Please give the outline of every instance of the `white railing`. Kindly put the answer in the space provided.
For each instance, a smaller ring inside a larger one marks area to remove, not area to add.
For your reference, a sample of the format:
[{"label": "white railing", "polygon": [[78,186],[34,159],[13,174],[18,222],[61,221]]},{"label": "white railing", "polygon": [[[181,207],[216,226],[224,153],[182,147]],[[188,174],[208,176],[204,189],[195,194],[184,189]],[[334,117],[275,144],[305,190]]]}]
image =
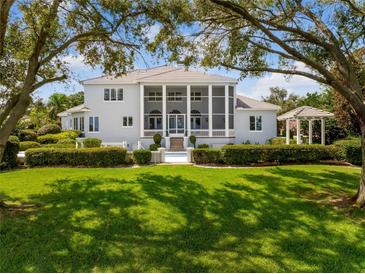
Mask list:
[{"label": "white railing", "polygon": [[144,132],[144,136],[149,137],[151,137],[158,133],[162,136],[163,134],[163,130],[161,129],[145,129]]},{"label": "white railing", "polygon": [[191,131],[191,135],[193,135],[197,137],[208,137],[209,135],[209,130],[207,129],[192,129]]},{"label": "white railing", "polygon": [[213,137],[225,137],[225,130],[214,130],[212,131]]}]

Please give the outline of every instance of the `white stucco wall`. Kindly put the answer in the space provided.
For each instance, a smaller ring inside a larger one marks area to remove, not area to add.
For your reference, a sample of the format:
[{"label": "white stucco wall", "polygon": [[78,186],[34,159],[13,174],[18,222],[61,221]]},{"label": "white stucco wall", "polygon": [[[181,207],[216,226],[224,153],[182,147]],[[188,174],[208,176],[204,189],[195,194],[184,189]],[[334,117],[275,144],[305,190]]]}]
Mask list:
[{"label": "white stucco wall", "polygon": [[[130,145],[136,144],[139,139],[140,123],[140,116],[139,85],[84,85],[85,91],[85,106],[91,109],[91,111],[85,113],[85,136],[98,138],[105,142],[121,142],[126,141]],[[124,93],[123,96],[123,101],[104,101],[104,88],[123,88]],[[89,132],[89,116],[99,116],[99,132]],[[123,116],[133,116],[133,127],[124,128],[122,125]]]},{"label": "white stucco wall", "polygon": [[[269,110],[239,110],[237,109],[235,113],[235,134],[236,138],[235,142],[239,144],[248,140],[253,144],[257,143],[264,144],[266,143],[268,139],[272,138],[277,136],[277,127],[276,112]],[[262,117],[262,131],[250,131],[249,120],[249,116],[259,116],[260,114]]]}]

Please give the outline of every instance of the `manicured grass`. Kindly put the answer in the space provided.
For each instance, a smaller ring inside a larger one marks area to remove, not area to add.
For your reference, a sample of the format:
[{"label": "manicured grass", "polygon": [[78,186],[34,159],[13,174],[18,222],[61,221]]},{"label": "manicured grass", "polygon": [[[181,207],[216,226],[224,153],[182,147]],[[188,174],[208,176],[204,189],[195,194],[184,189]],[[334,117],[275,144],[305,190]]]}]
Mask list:
[{"label": "manicured grass", "polygon": [[355,167],[319,166],[288,166],[261,168],[231,169],[215,169],[186,166],[161,166],[140,168],[90,169],[50,168],[23,170],[0,173],[0,195],[12,203],[43,203],[46,205],[28,212],[4,213],[0,216],[0,272],[93,272],[97,271],[130,272],[293,272],[365,272],[365,215],[362,210],[351,211],[330,204],[330,199],[354,194],[361,170]]}]

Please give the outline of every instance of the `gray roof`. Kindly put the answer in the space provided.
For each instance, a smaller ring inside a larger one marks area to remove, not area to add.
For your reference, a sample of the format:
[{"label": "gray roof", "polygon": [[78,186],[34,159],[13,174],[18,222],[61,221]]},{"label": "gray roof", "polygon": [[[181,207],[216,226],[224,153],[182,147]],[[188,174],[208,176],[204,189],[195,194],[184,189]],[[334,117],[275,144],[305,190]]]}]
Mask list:
[{"label": "gray roof", "polygon": [[244,109],[263,110],[273,110],[277,111],[281,108],[279,106],[269,103],[253,99],[245,96],[239,95],[237,95],[237,102],[236,106],[238,110],[240,109],[244,110]]},{"label": "gray roof", "polygon": [[322,110],[309,106],[303,106],[292,110],[277,117],[278,120],[297,119],[308,119],[332,117],[335,115],[331,113],[323,110]]},{"label": "gray roof", "polygon": [[76,106],[66,110],[57,114],[57,116],[61,117],[62,116],[68,116],[69,114],[82,112],[86,112],[90,111],[90,109],[84,106],[86,105],[82,104],[77,106]]},{"label": "gray roof", "polygon": [[203,83],[207,82],[212,83],[219,83],[226,82],[231,83],[235,83],[238,81],[236,79],[219,75],[209,74],[204,72],[188,70],[183,67],[175,67],[165,65],[167,66],[163,66],[145,69],[139,69],[128,72],[127,74],[119,77],[107,76],[103,76],[86,80],[80,81],[84,84],[125,84],[148,83],[158,83],[162,82],[171,83],[179,83],[183,82],[194,83]]}]

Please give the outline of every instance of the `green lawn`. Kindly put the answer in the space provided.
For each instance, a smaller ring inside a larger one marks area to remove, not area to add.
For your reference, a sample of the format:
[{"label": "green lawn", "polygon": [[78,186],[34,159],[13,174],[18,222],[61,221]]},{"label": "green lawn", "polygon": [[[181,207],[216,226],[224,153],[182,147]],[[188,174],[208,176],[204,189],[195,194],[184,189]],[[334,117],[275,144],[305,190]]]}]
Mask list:
[{"label": "green lawn", "polygon": [[365,214],[362,210],[353,211],[332,205],[330,199],[355,193],[361,170],[357,168],[330,166],[307,166],[303,165],[261,168],[225,169],[200,168],[189,166],[160,166],[140,168],[91,169],[51,168],[22,170],[0,173],[0,195],[11,203],[44,203],[44,206],[28,212],[4,213],[0,216],[0,272],[93,272],[98,271],[137,272],[278,272],[365,272]]}]

